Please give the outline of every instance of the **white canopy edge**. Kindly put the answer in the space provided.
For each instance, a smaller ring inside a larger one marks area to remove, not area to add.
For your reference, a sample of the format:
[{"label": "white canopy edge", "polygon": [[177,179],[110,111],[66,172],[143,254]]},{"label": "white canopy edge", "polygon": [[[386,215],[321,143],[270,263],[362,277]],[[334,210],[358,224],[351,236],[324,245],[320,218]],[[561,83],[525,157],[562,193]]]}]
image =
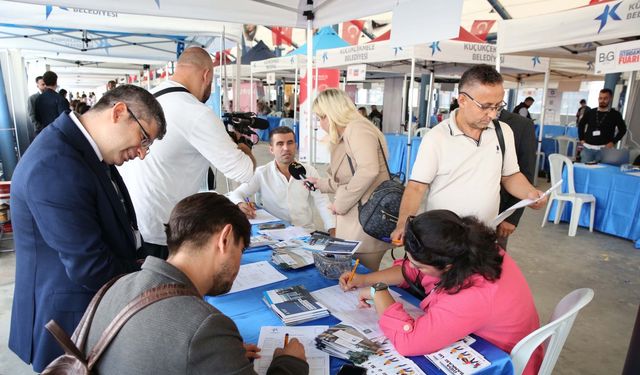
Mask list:
[{"label": "white canopy edge", "polygon": [[307,64],[307,60],[306,56],[302,55],[294,55],[292,56],[287,56],[279,57],[258,61],[251,62],[251,69],[252,73],[262,73],[289,70],[301,69],[305,68]]},{"label": "white canopy edge", "polygon": [[526,51],[530,51],[560,46],[601,41],[640,35],[640,13],[634,8],[637,4],[637,0],[624,0],[615,2],[607,2],[560,12],[532,17],[506,20],[499,21],[497,45],[499,53],[504,54]]},{"label": "white canopy edge", "polygon": [[[82,0],[28,0],[19,2],[96,11],[126,13],[130,14],[205,20],[225,22],[296,27],[306,27],[306,19],[303,13],[308,7],[306,0],[285,0],[273,1],[251,0],[154,0],[132,0],[121,2],[105,0],[94,0],[90,4]],[[315,0],[312,6],[315,16],[312,24],[317,27],[334,24],[344,21],[361,18],[389,11],[399,4],[410,0],[352,0],[346,1],[324,0]]]}]

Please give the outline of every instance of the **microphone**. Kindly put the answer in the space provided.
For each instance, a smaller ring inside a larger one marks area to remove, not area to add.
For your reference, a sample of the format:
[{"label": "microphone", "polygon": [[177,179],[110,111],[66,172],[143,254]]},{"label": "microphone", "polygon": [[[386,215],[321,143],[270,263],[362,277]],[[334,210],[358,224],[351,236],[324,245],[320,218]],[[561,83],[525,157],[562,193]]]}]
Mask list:
[{"label": "microphone", "polygon": [[[294,179],[298,180],[302,180],[306,179],[306,170],[303,165],[299,163],[294,161],[289,165],[288,170]],[[314,184],[308,181],[304,181],[305,186],[312,191],[316,191],[316,188]]]}]

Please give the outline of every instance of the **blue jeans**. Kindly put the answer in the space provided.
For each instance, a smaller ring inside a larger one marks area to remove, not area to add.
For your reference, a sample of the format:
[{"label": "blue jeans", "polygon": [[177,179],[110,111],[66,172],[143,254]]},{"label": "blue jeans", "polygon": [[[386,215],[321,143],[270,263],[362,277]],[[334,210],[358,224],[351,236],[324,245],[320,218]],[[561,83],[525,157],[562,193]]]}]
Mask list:
[{"label": "blue jeans", "polygon": [[600,162],[602,157],[601,152],[601,150],[587,149],[589,148],[584,147],[581,152],[580,155],[581,159],[579,160],[583,163],[594,162]]}]

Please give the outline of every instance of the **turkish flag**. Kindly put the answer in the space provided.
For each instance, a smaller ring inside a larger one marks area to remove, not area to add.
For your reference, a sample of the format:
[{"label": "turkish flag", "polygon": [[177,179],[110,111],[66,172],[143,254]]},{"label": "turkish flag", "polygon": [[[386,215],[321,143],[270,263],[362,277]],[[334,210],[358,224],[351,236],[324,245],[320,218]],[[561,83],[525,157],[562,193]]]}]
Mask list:
[{"label": "turkish flag", "polygon": [[357,45],[364,25],[364,21],[356,20],[351,20],[342,24],[342,33],[341,38],[351,45]]},{"label": "turkish flag", "polygon": [[292,27],[272,27],[272,36],[273,44],[277,46],[284,44],[284,45],[291,46],[292,42],[291,38],[292,38]]},{"label": "turkish flag", "polygon": [[472,25],[470,32],[481,40],[486,41],[486,38],[491,29],[495,22],[495,20],[475,20]]},{"label": "turkish flag", "polygon": [[485,43],[487,39],[481,39],[478,37],[472,34],[462,27],[459,27],[459,34],[457,38],[451,39],[453,40],[476,43]]},{"label": "turkish flag", "polygon": [[590,0],[589,4],[587,5],[596,5],[598,4],[608,2],[613,0]]}]

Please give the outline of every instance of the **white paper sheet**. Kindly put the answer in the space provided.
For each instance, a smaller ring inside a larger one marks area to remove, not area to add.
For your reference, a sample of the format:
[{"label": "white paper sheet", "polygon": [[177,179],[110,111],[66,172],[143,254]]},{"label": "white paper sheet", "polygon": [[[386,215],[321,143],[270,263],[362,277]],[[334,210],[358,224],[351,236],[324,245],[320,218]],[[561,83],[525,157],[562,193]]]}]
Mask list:
[{"label": "white paper sheet", "polygon": [[267,261],[261,261],[259,262],[242,265],[241,264],[239,272],[228,294],[250,289],[288,279],[288,278],[279,272]]},{"label": "white paper sheet", "polygon": [[310,232],[308,229],[302,227],[294,226],[290,226],[282,229],[277,229],[259,230],[259,232],[272,238],[278,240],[282,241],[286,241],[297,238],[309,236]]},{"label": "white paper sheet", "polygon": [[[349,325],[357,329],[370,339],[374,339],[384,335],[378,325],[378,317],[375,308],[362,308],[358,307],[358,302],[359,290],[344,292],[339,285],[329,287],[311,292],[312,296],[329,309],[332,315],[341,320],[344,324]],[[398,292],[390,290],[390,292],[396,301],[401,303],[409,315],[416,317],[425,313],[418,307],[413,305],[401,298]]]},{"label": "white paper sheet", "polygon": [[425,375],[418,365],[409,359],[399,354],[395,349],[391,343],[388,340],[383,343],[379,352],[377,355],[370,356],[368,360],[359,365],[362,367],[367,368],[367,374],[386,375],[396,375],[400,374],[407,375]]},{"label": "white paper sheet", "polygon": [[251,225],[258,224],[272,222],[276,221],[280,221],[280,219],[279,219],[263,209],[260,209],[256,210],[256,216],[254,219],[250,219],[249,221]]},{"label": "white paper sheet", "polygon": [[574,163],[574,167],[582,168],[593,169],[603,168],[605,167],[604,165],[596,164],[590,164],[578,163]]},{"label": "white paper sheet", "polygon": [[549,195],[552,191],[561,186],[563,181],[562,179],[551,187],[540,197],[534,200],[530,199],[524,199],[515,204],[507,209],[501,213],[494,219],[492,223],[492,227],[496,227],[503,221],[514,213],[518,209],[528,206],[537,202],[544,198],[544,197]]},{"label": "white paper sheet", "polygon": [[[470,337],[465,338],[439,351],[425,356],[440,369],[447,374],[458,375],[466,375],[475,373],[492,365],[481,354],[469,346],[469,342],[476,341]],[[473,340],[468,342],[467,338]]]},{"label": "white paper sheet", "polygon": [[260,375],[265,375],[270,364],[273,358],[273,353],[276,348],[283,347],[285,334],[289,334],[289,339],[297,338],[304,346],[307,360],[309,364],[309,375],[329,375],[330,371],[330,355],[316,348],[315,343],[315,338],[320,334],[326,330],[329,326],[301,326],[297,327],[275,326],[262,326],[257,346],[261,348],[260,356],[262,357],[254,361],[254,369]]}]

